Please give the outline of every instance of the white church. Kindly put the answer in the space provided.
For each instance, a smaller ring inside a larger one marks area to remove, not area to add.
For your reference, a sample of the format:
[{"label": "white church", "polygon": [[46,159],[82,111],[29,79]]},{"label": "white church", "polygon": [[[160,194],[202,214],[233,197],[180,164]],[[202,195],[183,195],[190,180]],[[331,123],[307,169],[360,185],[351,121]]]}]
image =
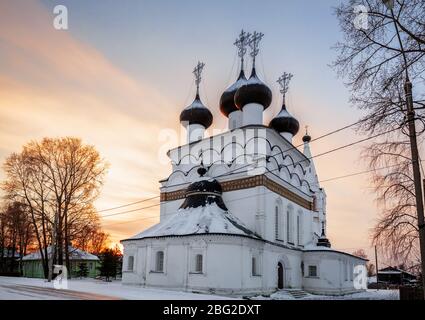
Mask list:
[{"label": "white church", "polygon": [[[272,90],[256,75],[255,60],[263,34],[255,32],[251,34],[242,31],[236,42],[240,59],[240,74],[236,82],[222,93],[219,110],[228,118],[228,132],[206,137],[205,132],[213,123],[213,116],[201,100],[199,89],[203,64],[199,63],[194,71],[197,87],[196,96],[192,104],[181,112],[180,121],[187,131],[187,144],[168,151],[172,166],[172,173],[160,183],[160,223],[128,239],[122,240],[124,252],[122,283],[150,287],[231,295],[245,295],[268,294],[280,289],[296,289],[315,294],[340,295],[365,289],[365,259],[332,249],[326,234],[326,193],[319,183],[310,147],[311,137],[306,133],[303,139],[304,144],[303,153],[293,143],[293,137],[299,132],[299,123],[287,110],[285,98],[292,75],[286,73],[278,80],[283,98],[282,109],[268,125],[263,122],[263,112],[272,104]],[[252,60],[251,74],[247,80],[244,70],[244,57],[249,49]]]}]

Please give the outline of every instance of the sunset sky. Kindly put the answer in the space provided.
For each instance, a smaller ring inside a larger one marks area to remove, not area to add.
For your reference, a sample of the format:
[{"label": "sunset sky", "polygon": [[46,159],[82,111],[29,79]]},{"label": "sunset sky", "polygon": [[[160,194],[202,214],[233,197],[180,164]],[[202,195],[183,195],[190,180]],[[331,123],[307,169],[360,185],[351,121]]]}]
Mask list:
[{"label": "sunset sky", "polygon": [[[294,73],[287,102],[290,112],[299,120],[302,127],[309,124],[309,131],[313,138],[356,121],[362,114],[349,104],[349,91],[329,66],[337,54],[331,48],[342,36],[331,8],[340,2],[336,0],[249,1],[245,0],[212,1],[138,0],[104,1],[86,0],[16,0],[12,1],[0,0],[0,162],[28,141],[45,137],[76,136],[93,145],[111,165],[100,197],[96,204],[99,211],[159,195],[159,180],[169,176],[171,165],[159,163],[159,136],[161,129],[181,130],[178,118],[181,111],[195,97],[192,70],[199,59],[206,63],[200,95],[214,115],[213,128],[224,129],[227,121],[218,109],[220,94],[234,81],[237,72],[236,51],[232,44],[241,29],[265,33],[258,62],[259,75],[273,90],[275,100],[264,116],[267,123],[281,108],[276,80],[283,71]],[[350,252],[363,247],[369,254],[370,232],[378,213],[367,174],[324,183],[328,198],[328,235],[334,248]],[[159,206],[149,209],[103,218],[102,223],[114,242],[132,235],[159,221]],[[315,159],[320,180],[368,170],[360,158],[360,152],[364,144]],[[312,151],[317,154],[362,138],[350,129],[312,143]],[[58,4],[66,5],[69,15],[69,30],[56,30],[53,26],[53,7]],[[124,208],[130,210],[156,204],[156,200]],[[299,145],[303,133],[301,129],[294,143]],[[125,210],[100,212],[105,215]]]}]

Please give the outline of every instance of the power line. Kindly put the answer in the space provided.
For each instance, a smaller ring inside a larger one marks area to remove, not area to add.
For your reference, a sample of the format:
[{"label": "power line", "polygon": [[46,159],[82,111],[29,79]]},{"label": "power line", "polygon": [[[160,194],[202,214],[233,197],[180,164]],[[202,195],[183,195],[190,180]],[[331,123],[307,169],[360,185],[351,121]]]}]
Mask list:
[{"label": "power line", "polygon": [[99,213],[102,212],[111,211],[117,209],[119,209],[125,207],[131,206],[135,204],[146,202],[160,197],[161,196],[155,196],[153,197],[137,201],[123,205],[106,209],[96,211]]},{"label": "power line", "polygon": [[[381,170],[389,168],[396,166],[397,165],[391,165],[393,166],[388,166],[379,168],[374,170],[363,171],[342,176],[335,177],[320,181],[318,182],[320,183],[346,178],[358,175],[363,174],[377,170]],[[154,207],[160,205],[160,203],[149,206],[145,207],[144,207],[134,210],[123,212],[116,214],[112,214],[115,215],[122,214],[137,211]],[[147,219],[159,217],[156,214],[155,216],[145,217],[134,220],[117,223],[118,224],[127,223]],[[242,197],[226,201],[227,202],[232,202],[249,198],[253,197],[252,196],[248,196],[246,197]],[[273,191],[267,191],[263,193],[260,195],[264,195],[269,193],[273,193]],[[115,225],[115,222],[114,224],[111,225]],[[107,216],[102,216],[105,217]]]},{"label": "power line", "polygon": [[[396,130],[394,129],[387,132],[382,133],[363,139],[359,140],[343,146],[336,148],[311,157],[306,159],[310,160],[314,158],[332,153],[340,150],[357,144],[377,137],[391,132]],[[159,203],[154,205],[135,209],[117,213],[103,216],[101,217],[106,217],[119,215],[133,212],[138,211],[149,208],[159,205]],[[242,169],[253,165],[251,163],[240,168],[236,168],[227,173],[216,176],[210,178],[218,178],[224,176],[229,176],[235,174],[242,173],[240,172],[235,172]],[[366,173],[374,171],[370,170],[368,171],[364,171],[347,175],[348,176],[343,176],[331,178],[320,182],[326,182],[339,179]],[[181,183],[172,185],[166,187],[174,187],[187,184],[190,182]],[[271,173],[274,171],[280,170],[280,167],[272,170],[266,170]],[[393,166],[387,166],[389,167],[384,167],[376,170],[388,168]],[[299,163],[305,160],[294,163],[293,166]],[[160,197],[157,196],[151,199]],[[147,201],[147,199],[141,201]],[[266,169],[268,167],[263,167]]]},{"label": "power line", "polygon": [[139,211],[143,209],[145,209],[153,207],[160,205],[160,203],[159,203],[157,204],[156,204],[144,207],[131,210],[123,211],[125,212],[120,212],[112,214],[100,216],[103,218],[113,216],[129,213]]},{"label": "power line", "polygon": [[[399,129],[397,128],[381,133],[375,135],[343,146],[318,154],[307,159],[309,160],[343,149],[347,148],[354,145],[370,140],[385,134],[390,133]],[[350,128],[367,120],[373,117],[363,119],[353,123],[327,133],[309,141],[313,142]],[[143,200],[136,201],[131,203],[116,207],[104,209],[97,212],[102,212],[109,211],[126,207],[158,198],[160,196],[156,196],[151,198]],[[234,172],[253,165],[249,164],[240,168],[236,168],[231,171],[221,175],[211,178],[216,178],[229,175]],[[276,157],[276,156],[287,152],[291,150],[296,149],[302,146],[302,145],[295,146],[276,154],[268,157]],[[174,187],[182,185],[188,184],[188,182],[172,185],[166,187]],[[304,161],[299,161],[293,164],[294,165]],[[396,112],[391,113],[386,115],[388,116]]]}]

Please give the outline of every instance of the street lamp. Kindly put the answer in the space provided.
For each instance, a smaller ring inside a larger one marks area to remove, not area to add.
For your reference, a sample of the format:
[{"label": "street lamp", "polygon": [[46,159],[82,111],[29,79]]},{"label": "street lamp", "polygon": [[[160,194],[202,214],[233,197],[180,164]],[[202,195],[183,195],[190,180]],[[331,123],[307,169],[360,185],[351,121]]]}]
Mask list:
[{"label": "street lamp", "polygon": [[409,132],[409,136],[411,148],[412,164],[414,182],[418,224],[421,262],[422,284],[424,298],[425,300],[425,232],[424,211],[422,194],[422,190],[420,168],[415,123],[415,113],[413,103],[412,88],[412,84],[409,79],[407,58],[401,38],[398,26],[395,17],[393,9],[394,7],[394,0],[382,0],[382,1],[389,11],[390,10],[400,47],[404,62],[405,78],[404,87],[407,111],[407,117]]}]

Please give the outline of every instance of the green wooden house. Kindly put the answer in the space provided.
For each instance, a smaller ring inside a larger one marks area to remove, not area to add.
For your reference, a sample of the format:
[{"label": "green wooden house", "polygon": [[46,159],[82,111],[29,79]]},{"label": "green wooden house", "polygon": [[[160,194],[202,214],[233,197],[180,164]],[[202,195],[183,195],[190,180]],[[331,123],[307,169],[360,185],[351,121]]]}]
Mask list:
[{"label": "green wooden house", "polygon": [[[70,247],[69,250],[70,255],[71,273],[71,277],[77,277],[80,269],[80,264],[85,264],[87,272],[87,276],[93,278],[99,275],[100,273],[98,269],[100,266],[100,261],[98,257],[94,255],[76,248]],[[39,251],[32,253],[27,255],[23,257],[22,262],[23,276],[31,278],[44,278],[43,269],[41,261],[41,256]],[[48,252],[49,258],[51,255],[51,247],[48,247]]]}]

